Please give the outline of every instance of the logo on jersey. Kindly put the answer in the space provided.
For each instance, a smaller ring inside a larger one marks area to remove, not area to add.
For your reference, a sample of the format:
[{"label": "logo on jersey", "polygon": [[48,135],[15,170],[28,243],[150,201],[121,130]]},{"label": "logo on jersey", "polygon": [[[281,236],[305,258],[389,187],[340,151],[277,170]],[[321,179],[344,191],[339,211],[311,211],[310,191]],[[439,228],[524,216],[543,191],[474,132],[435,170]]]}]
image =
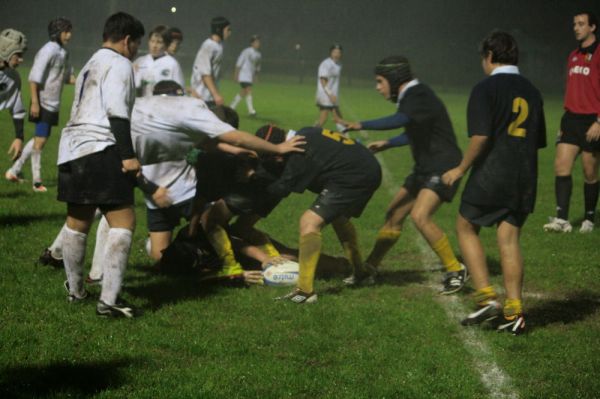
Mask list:
[{"label": "logo on jersey", "polygon": [[576,75],[581,75],[588,76],[590,73],[590,68],[586,66],[577,65],[572,67],[569,71],[569,76]]},{"label": "logo on jersey", "polygon": [[593,54],[592,53],[588,53],[587,55],[586,53],[585,60],[585,61],[589,63],[590,62],[591,62]]},{"label": "logo on jersey", "polygon": [[578,56],[574,56],[572,59],[572,62],[576,62],[578,58],[576,57]]},{"label": "logo on jersey", "polygon": [[169,69],[163,69],[160,74],[165,77],[169,76]]}]

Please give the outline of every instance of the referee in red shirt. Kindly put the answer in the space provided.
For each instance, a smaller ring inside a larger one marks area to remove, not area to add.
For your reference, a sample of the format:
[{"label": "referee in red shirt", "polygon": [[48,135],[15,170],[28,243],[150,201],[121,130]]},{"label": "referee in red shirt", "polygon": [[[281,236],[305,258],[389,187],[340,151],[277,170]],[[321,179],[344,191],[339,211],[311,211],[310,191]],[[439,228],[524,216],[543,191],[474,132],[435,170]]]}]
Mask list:
[{"label": "referee in red shirt", "polygon": [[569,206],[572,189],[572,180],[571,173],[574,162],[580,151],[584,175],[585,218],[578,232],[587,234],[593,230],[595,213],[599,194],[598,172],[600,149],[600,47],[596,35],[598,28],[598,19],[592,12],[581,12],[574,16],[573,29],[580,46],[569,55],[567,65],[568,69],[564,104],[565,112],[561,120],[560,132],[557,142],[555,162],[555,191],[557,207],[557,215],[544,225],[544,230],[558,232],[570,232],[573,228],[568,220]]}]

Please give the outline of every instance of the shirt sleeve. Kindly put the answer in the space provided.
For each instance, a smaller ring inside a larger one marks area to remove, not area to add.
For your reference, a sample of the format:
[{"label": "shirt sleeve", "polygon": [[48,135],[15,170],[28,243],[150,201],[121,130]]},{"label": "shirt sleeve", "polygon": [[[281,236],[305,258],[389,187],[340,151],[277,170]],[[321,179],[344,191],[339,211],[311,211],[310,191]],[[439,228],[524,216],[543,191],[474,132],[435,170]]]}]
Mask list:
[{"label": "shirt sleeve", "polygon": [[241,68],[244,62],[246,51],[247,50],[245,50],[241,52],[237,60],[236,65],[237,68]]},{"label": "shirt sleeve", "polygon": [[46,72],[50,64],[52,56],[52,52],[47,49],[49,48],[43,47],[35,56],[33,65],[30,71],[29,78],[28,78],[30,82],[34,82],[41,85],[45,84],[45,78],[47,78],[47,74]]},{"label": "shirt sleeve", "polygon": [[127,61],[122,61],[112,65],[105,77],[102,83],[102,102],[108,118],[120,118],[130,120],[135,93],[133,89],[134,85],[134,73],[131,63]]},{"label": "shirt sleeve", "polygon": [[202,85],[202,75],[212,75],[211,60],[211,51],[208,45],[203,44],[197,54],[194,62],[191,80],[191,85],[193,89],[198,90]]},{"label": "shirt sleeve", "polygon": [[368,130],[389,130],[399,128],[404,126],[410,122],[410,120],[408,116],[401,112],[398,112],[394,114],[386,117],[377,119],[365,121],[360,122],[363,129]]},{"label": "shirt sleeve", "polygon": [[327,62],[322,62],[319,67],[318,72],[318,77],[321,78],[329,79],[330,74]]},{"label": "shirt sleeve", "polygon": [[142,83],[142,72],[140,68],[141,61],[143,57],[139,57],[133,62],[134,74],[134,79],[135,87],[140,90]]},{"label": "shirt sleeve", "polygon": [[175,59],[175,64],[174,68],[173,77],[174,81],[178,83],[182,88],[185,92],[185,82],[182,70],[180,64]]},{"label": "shirt sleeve", "polygon": [[196,143],[206,137],[214,138],[222,134],[236,130],[234,127],[222,121],[211,111],[207,107],[203,101],[194,99],[194,103],[190,108],[189,117],[183,119],[183,126],[187,135]]},{"label": "shirt sleeve", "polygon": [[467,108],[467,126],[469,138],[474,135],[489,136],[493,135],[492,124],[492,109],[490,103],[490,99],[486,92],[485,88],[482,84],[478,84],[473,89],[470,96]]}]

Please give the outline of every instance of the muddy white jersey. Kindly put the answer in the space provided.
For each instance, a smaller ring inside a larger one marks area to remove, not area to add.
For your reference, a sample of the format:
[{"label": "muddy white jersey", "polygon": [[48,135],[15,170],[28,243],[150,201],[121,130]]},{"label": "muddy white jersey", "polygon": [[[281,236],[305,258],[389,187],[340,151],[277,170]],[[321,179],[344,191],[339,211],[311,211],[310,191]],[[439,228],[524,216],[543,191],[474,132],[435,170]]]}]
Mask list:
[{"label": "muddy white jersey", "polygon": [[25,115],[21,94],[21,83],[20,76],[17,71],[8,67],[0,69],[0,110],[8,109],[14,119],[24,119]]},{"label": "muddy white jersey", "polygon": [[136,88],[141,90],[141,96],[151,96],[155,85],[160,81],[167,80],[171,80],[176,82],[183,88],[185,88],[185,84],[182,71],[180,65],[176,59],[170,55],[165,53],[163,56],[156,58],[149,54],[137,58],[134,62],[134,71]]},{"label": "muddy white jersey", "polygon": [[199,50],[194,61],[191,79],[191,88],[197,92],[204,101],[214,101],[212,94],[204,84],[202,80],[202,75],[209,75],[213,77],[215,84],[217,84],[219,78],[223,54],[223,48],[222,44],[215,41],[211,38],[209,38],[204,41]]},{"label": "muddy white jersey", "polygon": [[59,146],[58,165],[104,150],[108,146],[117,144],[110,128],[109,118],[114,117],[130,120],[131,113],[135,99],[135,93],[134,74],[132,64],[128,59],[111,49],[103,48],[95,53],[82,69],[77,79],[70,119],[62,132]]},{"label": "muddy white jersey", "polygon": [[[203,101],[193,97],[173,96],[152,96],[137,99],[133,110],[131,123],[133,144],[138,158],[142,166],[142,172],[147,179],[160,186],[168,188],[173,204],[177,204],[194,197],[196,188],[196,177],[194,168],[186,162],[186,155],[196,144],[200,144],[209,139],[234,130],[232,126],[220,120],[215,114],[211,112]],[[146,204],[149,209],[157,209],[150,196],[146,196]]]},{"label": "muddy white jersey", "polygon": [[240,68],[238,78],[238,82],[243,82],[252,83],[255,74],[260,71],[261,55],[259,51],[252,47],[248,47],[241,52],[236,64],[236,68]]},{"label": "muddy white jersey", "polygon": [[50,41],[43,46],[35,55],[34,62],[29,75],[29,81],[39,84],[39,98],[41,107],[52,112],[59,112],[61,95],[64,84],[70,77],[71,70],[68,59],[68,52],[56,42]]},{"label": "muddy white jersey", "polygon": [[318,71],[317,89],[316,100],[319,105],[328,106],[337,106],[339,102],[335,104],[332,103],[321,83],[321,78],[327,79],[327,83],[326,86],[329,92],[337,98],[339,94],[339,83],[342,65],[337,63],[332,59],[327,57],[320,65]]}]

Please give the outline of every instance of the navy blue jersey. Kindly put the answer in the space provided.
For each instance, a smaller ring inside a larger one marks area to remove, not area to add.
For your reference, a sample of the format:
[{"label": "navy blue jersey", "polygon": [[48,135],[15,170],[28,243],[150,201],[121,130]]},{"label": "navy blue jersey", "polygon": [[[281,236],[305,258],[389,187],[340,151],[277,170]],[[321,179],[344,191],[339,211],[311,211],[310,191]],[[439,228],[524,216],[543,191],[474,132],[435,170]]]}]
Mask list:
[{"label": "navy blue jersey", "polygon": [[283,198],[292,192],[301,193],[307,189],[318,194],[325,188],[351,189],[363,187],[378,186],[381,178],[381,170],[378,162],[368,149],[351,139],[347,138],[340,133],[324,129],[311,127],[302,129],[296,133],[306,138],[305,153],[293,153],[287,156],[285,166],[281,175],[275,182],[269,185],[268,191]]},{"label": "navy blue jersey", "polygon": [[452,168],[456,167],[460,163],[462,155],[457,143],[456,138],[447,110],[442,102],[428,86],[420,83],[407,90],[398,105],[398,111],[406,115],[410,120],[405,128],[410,140],[410,146],[415,163],[414,172],[418,174],[441,174]]},{"label": "navy blue jersey", "polygon": [[536,197],[537,179],[537,150],[546,146],[546,131],[542,97],[538,90],[525,78],[515,73],[499,73],[487,77],[473,88],[469,99],[467,115],[469,136],[480,135],[489,137],[486,149],[475,161],[470,175],[463,192],[462,200],[474,205],[494,206],[507,208],[517,212],[529,213],[533,212]]}]

